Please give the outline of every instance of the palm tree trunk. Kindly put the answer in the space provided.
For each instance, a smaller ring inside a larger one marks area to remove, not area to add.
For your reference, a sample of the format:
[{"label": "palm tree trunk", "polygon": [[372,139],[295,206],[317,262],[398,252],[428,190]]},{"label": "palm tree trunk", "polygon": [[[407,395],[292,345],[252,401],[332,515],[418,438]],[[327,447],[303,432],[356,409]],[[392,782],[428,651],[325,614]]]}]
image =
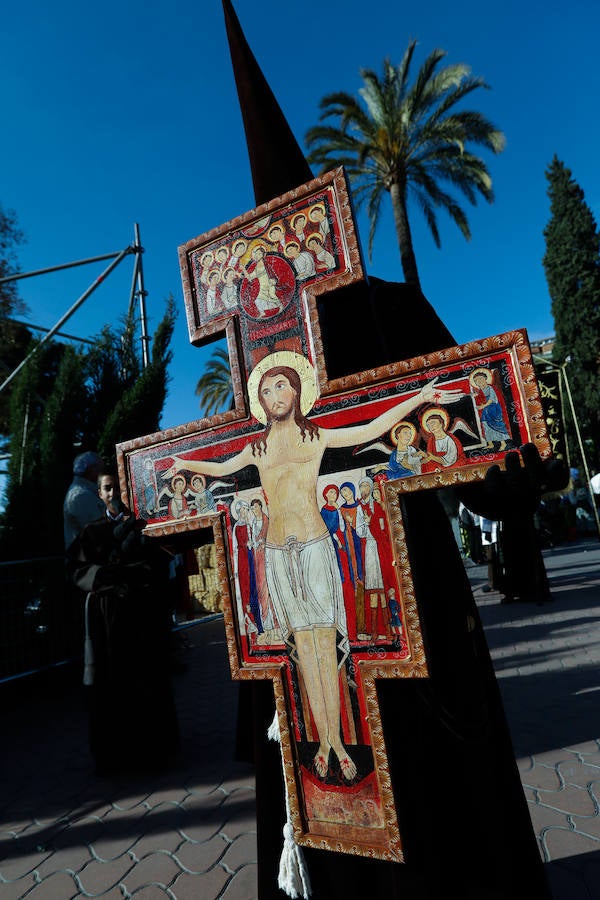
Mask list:
[{"label": "palm tree trunk", "polygon": [[420,280],[413,247],[412,236],[406,208],[406,191],[398,184],[391,184],[390,193],[397,238],[399,247],[402,269],[406,283],[412,284],[421,290]]}]

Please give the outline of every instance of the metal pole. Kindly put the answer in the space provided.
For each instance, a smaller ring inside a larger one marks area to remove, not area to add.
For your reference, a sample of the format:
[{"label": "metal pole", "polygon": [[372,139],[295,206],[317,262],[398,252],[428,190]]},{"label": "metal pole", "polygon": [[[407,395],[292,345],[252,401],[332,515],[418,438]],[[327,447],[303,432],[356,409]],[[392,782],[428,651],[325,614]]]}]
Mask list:
[{"label": "metal pole", "polygon": [[[13,324],[20,325],[28,329],[44,332],[48,332],[50,329],[40,326],[7,317],[5,321],[9,322]],[[56,336],[65,338],[71,340],[92,345],[94,343],[92,340],[78,337],[59,331],[60,332],[55,332]]]},{"label": "metal pole", "polygon": [[147,331],[147,323],[145,299],[147,295],[144,285],[142,258],[143,248],[140,241],[140,235],[139,226],[136,222],[134,225],[135,241],[134,247],[137,255],[136,263],[137,275],[137,294],[139,298],[141,327],[142,355],[144,369],[149,365],[149,339]]},{"label": "metal pole", "polygon": [[131,320],[136,294],[136,289],[138,273],[138,268],[140,257],[138,253],[136,252],[134,263],[133,270],[129,301],[127,318]]},{"label": "metal pole", "polygon": [[591,486],[591,482],[587,460],[581,435],[575,411],[569,383],[566,373],[566,363],[559,367],[562,374],[569,401],[570,408],[576,432],[579,447],[585,472],[587,485],[596,524],[599,540],[600,538],[600,521],[597,507],[595,502],[594,493]]},{"label": "metal pole", "polygon": [[570,409],[576,433],[577,440],[586,476],[587,484],[599,539],[600,539],[600,520],[593,493],[586,456],[572,397],[569,381],[566,374],[566,367],[568,360],[560,365],[552,362],[538,355],[533,355],[535,359],[549,367],[558,370],[562,378],[567,394]]},{"label": "metal pole", "polygon": [[25,452],[27,440],[30,403],[30,399],[28,394],[26,405],[21,444],[21,455],[19,477],[19,485],[22,485],[23,480],[24,468]]},{"label": "metal pole", "polygon": [[108,259],[114,259],[120,254],[117,252],[115,253],[107,254],[46,268],[25,273],[18,273],[0,278],[0,284],[21,279],[49,273],[69,268],[87,264]]},{"label": "metal pole", "polygon": [[0,386],[0,393],[22,369],[43,344],[56,334],[64,324],[122,260],[126,256],[134,252],[134,247],[130,246],[120,252],[110,265],[98,277],[88,289],[84,292],[65,314],[48,332],[11,374]]}]

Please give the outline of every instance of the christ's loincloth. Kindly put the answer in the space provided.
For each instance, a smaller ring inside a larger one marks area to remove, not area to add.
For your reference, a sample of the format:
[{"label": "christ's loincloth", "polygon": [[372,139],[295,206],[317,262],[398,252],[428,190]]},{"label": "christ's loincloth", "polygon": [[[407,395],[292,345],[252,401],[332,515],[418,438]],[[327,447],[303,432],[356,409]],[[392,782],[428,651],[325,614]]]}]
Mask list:
[{"label": "christ's loincloth", "polygon": [[284,546],[266,543],[266,574],[270,597],[275,609],[284,640],[293,648],[292,636],[295,632],[320,627],[335,627],[339,634],[338,646],[342,654],[338,668],[350,653],[341,579],[334,548],[330,535],[326,534],[305,542],[300,542],[293,536],[288,537]]}]

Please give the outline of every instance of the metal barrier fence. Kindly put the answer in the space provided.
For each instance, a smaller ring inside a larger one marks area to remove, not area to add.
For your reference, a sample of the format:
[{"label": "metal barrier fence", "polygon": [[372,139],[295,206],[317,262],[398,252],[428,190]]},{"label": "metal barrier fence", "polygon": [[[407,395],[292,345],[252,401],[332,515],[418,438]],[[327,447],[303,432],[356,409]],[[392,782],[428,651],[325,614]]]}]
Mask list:
[{"label": "metal barrier fence", "polygon": [[[0,562],[0,683],[14,680],[33,673],[79,661],[82,657],[84,628],[82,594],[73,587],[67,578],[64,557],[55,556]],[[206,568],[199,567],[195,557],[191,560],[182,558],[181,577],[173,579],[173,631],[179,631],[219,611],[219,598],[213,589],[210,576],[214,569],[210,561],[205,561]]]},{"label": "metal barrier fence", "polygon": [[0,563],[0,682],[76,660],[81,653],[81,611],[66,577],[64,558],[60,556],[25,559]]}]

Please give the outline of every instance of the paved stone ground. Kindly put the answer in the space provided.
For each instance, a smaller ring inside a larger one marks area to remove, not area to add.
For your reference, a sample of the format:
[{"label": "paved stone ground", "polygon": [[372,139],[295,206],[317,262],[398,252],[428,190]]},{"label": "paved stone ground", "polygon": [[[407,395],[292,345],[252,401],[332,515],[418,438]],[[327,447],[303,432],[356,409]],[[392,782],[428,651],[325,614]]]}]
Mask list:
[{"label": "paved stone ground", "polygon": [[497,593],[484,594],[479,585],[485,581],[483,568],[470,573],[503,698],[520,772],[543,859],[547,862],[547,875],[556,900],[600,900],[600,543],[595,539],[545,550],[545,563],[550,578],[553,602],[542,607],[525,604],[501,605]]},{"label": "paved stone ground", "polygon": [[[237,692],[229,679],[222,623],[218,617],[186,631],[188,670],[176,678],[175,688],[183,740],[182,754],[173,770],[157,777],[95,778],[87,748],[86,719],[81,690],[70,673],[58,671],[27,685],[0,686],[3,738],[0,753],[0,897],[51,900],[84,897],[196,900],[250,900],[256,899],[256,833],[253,774],[249,767],[232,761]],[[554,601],[542,607],[523,604],[502,605],[496,592],[484,593],[485,569],[476,567],[469,569],[503,696],[525,791],[555,900],[600,900],[600,542],[592,539],[545,552]]]}]

